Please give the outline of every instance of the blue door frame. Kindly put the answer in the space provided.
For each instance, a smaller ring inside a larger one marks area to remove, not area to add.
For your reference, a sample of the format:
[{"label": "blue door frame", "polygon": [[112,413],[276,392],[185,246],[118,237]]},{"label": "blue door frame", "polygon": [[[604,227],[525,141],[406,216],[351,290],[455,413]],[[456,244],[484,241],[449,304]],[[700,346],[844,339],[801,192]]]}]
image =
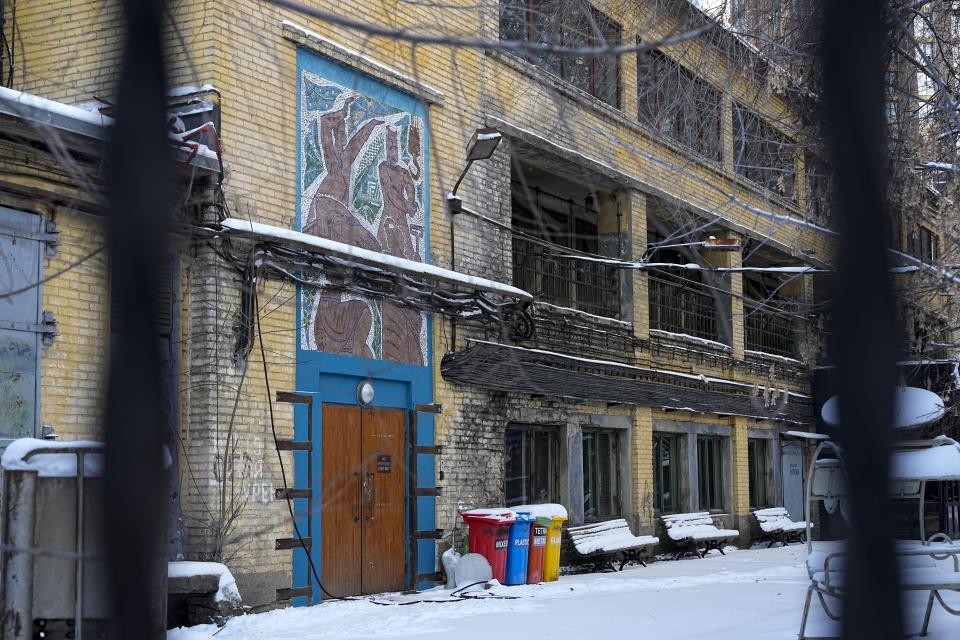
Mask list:
[{"label": "blue door frame", "polygon": [[[312,513],[307,513],[305,501],[298,500],[294,507],[301,533],[307,531],[307,517],[312,519],[313,540],[311,552],[314,564],[322,580],[323,515],[321,511],[322,479],[323,403],[356,405],[356,386],[363,380],[371,381],[375,390],[375,398],[371,406],[381,408],[395,408],[407,411],[405,441],[409,443],[409,411],[417,404],[429,404],[432,400],[430,368],[373,361],[321,353],[311,352],[300,359],[297,366],[297,392],[313,395],[313,462]],[[311,573],[305,552],[301,548],[293,551],[293,587],[311,586],[313,595],[310,601],[305,597],[294,598],[293,605],[298,606],[319,603],[325,596]],[[417,499],[417,530],[435,530],[435,496],[411,497],[405,486],[406,500]],[[433,488],[435,484],[433,455],[415,454],[417,488]],[[416,574],[435,572],[435,540],[418,540]],[[417,446],[432,446],[434,442],[434,415],[426,413],[418,414],[416,441]],[[307,405],[294,405],[295,440],[305,440],[307,436]],[[307,474],[307,452],[294,451],[295,486],[302,488]],[[406,578],[410,580],[410,529],[409,508],[405,511],[406,555]],[[418,587],[432,586],[423,582]]]}]

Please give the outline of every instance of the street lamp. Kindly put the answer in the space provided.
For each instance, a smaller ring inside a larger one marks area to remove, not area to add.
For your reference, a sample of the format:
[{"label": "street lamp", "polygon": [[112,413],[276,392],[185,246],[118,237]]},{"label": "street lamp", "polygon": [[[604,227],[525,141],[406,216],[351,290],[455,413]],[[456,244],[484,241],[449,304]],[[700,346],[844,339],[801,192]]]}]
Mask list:
[{"label": "street lamp", "polygon": [[448,209],[452,215],[462,212],[462,200],[456,195],[459,187],[468,172],[474,161],[490,159],[502,139],[501,133],[495,128],[491,127],[483,127],[475,130],[467,145],[466,164],[451,192],[447,197]]}]

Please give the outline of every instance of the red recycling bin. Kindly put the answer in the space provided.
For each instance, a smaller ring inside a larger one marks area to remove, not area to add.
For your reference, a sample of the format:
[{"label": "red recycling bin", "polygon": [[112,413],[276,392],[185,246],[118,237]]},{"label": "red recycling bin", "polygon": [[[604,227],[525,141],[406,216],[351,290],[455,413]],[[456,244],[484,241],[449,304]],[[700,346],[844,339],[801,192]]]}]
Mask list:
[{"label": "red recycling bin", "polygon": [[492,577],[503,583],[505,580],[505,574],[509,537],[510,526],[515,520],[515,514],[507,509],[476,509],[462,513],[463,520],[469,528],[469,552],[479,554],[486,558],[492,568]]},{"label": "red recycling bin", "polygon": [[535,521],[531,527],[530,532],[529,552],[527,570],[527,584],[536,584],[543,581],[544,559],[547,541],[547,536],[548,528],[539,521]]}]

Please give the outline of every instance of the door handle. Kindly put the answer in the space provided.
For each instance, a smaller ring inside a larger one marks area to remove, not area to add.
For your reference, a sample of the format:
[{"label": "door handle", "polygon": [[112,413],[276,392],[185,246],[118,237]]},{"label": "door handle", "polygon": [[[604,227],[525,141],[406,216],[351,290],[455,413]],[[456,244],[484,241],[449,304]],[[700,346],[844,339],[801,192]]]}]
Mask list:
[{"label": "door handle", "polygon": [[358,523],[361,519],[363,484],[363,478],[361,472],[353,472],[357,480],[357,486],[356,501],[354,507],[354,521]]},{"label": "door handle", "polygon": [[368,506],[367,515],[367,521],[371,521],[374,520],[375,489],[374,473],[367,473],[367,502]]}]

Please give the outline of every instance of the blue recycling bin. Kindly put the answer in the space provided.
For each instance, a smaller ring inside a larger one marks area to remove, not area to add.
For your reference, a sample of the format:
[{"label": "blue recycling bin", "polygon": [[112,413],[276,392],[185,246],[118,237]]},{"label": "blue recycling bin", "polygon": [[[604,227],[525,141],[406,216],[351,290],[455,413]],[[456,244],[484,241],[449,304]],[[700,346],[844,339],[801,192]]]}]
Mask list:
[{"label": "blue recycling bin", "polygon": [[525,584],[527,580],[527,569],[529,550],[530,529],[535,519],[529,512],[516,512],[516,521],[510,525],[506,566],[505,585],[518,585]]}]

